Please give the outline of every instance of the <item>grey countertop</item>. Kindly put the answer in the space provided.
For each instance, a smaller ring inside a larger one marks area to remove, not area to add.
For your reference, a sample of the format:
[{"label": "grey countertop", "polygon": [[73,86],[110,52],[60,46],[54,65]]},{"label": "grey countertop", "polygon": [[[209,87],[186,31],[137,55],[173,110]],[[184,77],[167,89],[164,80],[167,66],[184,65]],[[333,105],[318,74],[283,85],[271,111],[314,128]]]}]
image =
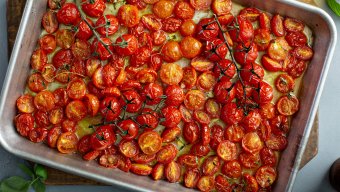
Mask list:
[{"label": "grey countertop", "polygon": [[[293,190],[295,192],[313,192],[334,191],[331,187],[328,180],[328,170],[332,163],[338,158],[340,158],[340,104],[339,100],[340,96],[340,88],[339,84],[340,80],[340,64],[337,63],[340,61],[340,39],[339,37],[335,53],[320,103],[319,110],[320,117],[319,118],[320,123],[319,138],[319,150],[318,155],[299,172]],[[6,0],[0,0],[0,72],[0,88],[1,88],[4,76],[7,66],[7,53],[6,14]],[[22,174],[17,165],[24,161],[3,150],[0,145],[0,180],[9,176]],[[48,186],[46,191],[57,191],[88,192],[99,191],[103,192],[110,191],[125,191],[125,190],[112,186]],[[332,17],[335,22],[340,36],[340,17],[337,17],[326,5],[322,5],[323,9],[327,11]]]}]

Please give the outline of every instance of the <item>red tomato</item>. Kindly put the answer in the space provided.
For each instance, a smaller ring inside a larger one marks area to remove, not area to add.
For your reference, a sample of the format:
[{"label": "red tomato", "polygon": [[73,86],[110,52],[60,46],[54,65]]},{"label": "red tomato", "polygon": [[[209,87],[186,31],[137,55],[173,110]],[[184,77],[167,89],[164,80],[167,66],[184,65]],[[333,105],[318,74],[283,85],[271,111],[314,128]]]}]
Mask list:
[{"label": "red tomato", "polygon": [[236,92],[232,82],[226,79],[221,80],[215,84],[214,90],[213,90],[216,101],[223,104],[230,102],[235,98]]},{"label": "red tomato", "polygon": [[152,31],[157,31],[161,29],[162,27],[162,22],[153,14],[147,14],[142,16],[141,21],[146,28]]},{"label": "red tomato", "polygon": [[49,113],[49,119],[50,123],[54,124],[52,125],[60,124],[63,119],[64,115],[64,113],[63,108],[59,107],[52,109]]},{"label": "red tomato", "polygon": [[122,96],[124,96],[121,98],[124,98],[122,102],[124,104],[120,104],[123,106],[126,105],[126,111],[130,113],[134,113],[138,112],[141,108],[143,103],[141,97],[139,93],[133,90],[130,90],[123,92]]},{"label": "red tomato", "polygon": [[[201,124],[205,125],[209,124],[211,120],[209,116],[206,112],[200,110],[196,110],[195,112],[194,110],[193,116],[194,120]],[[206,145],[209,143],[208,141]]]},{"label": "red tomato", "polygon": [[153,168],[151,166],[143,164],[132,164],[130,170],[133,174],[134,173],[138,175],[141,175],[146,176],[151,174]]},{"label": "red tomato", "polygon": [[214,99],[208,99],[205,104],[205,110],[209,115],[212,118],[218,118],[220,115],[221,107],[219,103]]},{"label": "red tomato", "polygon": [[151,129],[151,130],[156,128],[157,127],[159,122],[159,118],[156,112],[149,108],[144,108],[142,112],[136,119],[139,124],[140,124],[141,128],[143,127],[144,128]]},{"label": "red tomato", "polygon": [[139,12],[138,8],[134,5],[131,5],[127,4],[120,7],[117,14],[117,18],[119,19],[120,23],[126,26],[127,27],[133,27],[137,25],[138,24],[140,20],[139,16]]},{"label": "red tomato", "polygon": [[142,164],[146,164],[151,162],[155,160],[156,156],[155,154],[149,155],[143,153],[139,153],[131,159],[134,162]]},{"label": "red tomato", "polygon": [[154,69],[152,70],[158,71],[161,67],[161,66],[163,63],[161,54],[159,54],[155,53],[157,54],[152,54],[150,58],[150,61],[151,62],[147,63],[149,68]]},{"label": "red tomato", "polygon": [[191,6],[195,8],[197,10],[205,10],[209,9],[212,2],[212,0],[190,0],[190,2]]},{"label": "red tomato", "polygon": [[170,33],[174,33],[179,30],[179,29],[182,24],[182,20],[177,18],[172,17],[168,17],[170,18],[167,18],[162,21],[163,25],[162,29],[167,32]]},{"label": "red tomato", "polygon": [[276,157],[273,151],[270,149],[266,147],[265,147],[261,149],[260,153],[261,161],[264,164],[262,165],[266,165],[274,167],[276,164]]},{"label": "red tomato", "polygon": [[227,178],[224,176],[220,174],[216,176],[215,179],[215,188],[217,192],[228,192],[230,189],[230,184]]},{"label": "red tomato", "polygon": [[164,146],[157,152],[156,158],[158,162],[163,164],[167,164],[174,160],[178,152],[178,149],[172,144],[168,144]]},{"label": "red tomato", "polygon": [[34,116],[33,118],[32,114],[20,114],[15,117],[15,123],[16,129],[22,137],[27,137],[29,133],[34,127]]},{"label": "red tomato", "polygon": [[283,25],[284,23],[284,29],[285,27],[286,31],[290,32],[294,32],[303,31],[305,26],[304,26],[303,22],[299,21],[299,20],[288,17],[287,18],[286,17],[284,21]]},{"label": "red tomato", "polygon": [[118,123],[117,127],[119,131],[118,132],[121,136],[123,139],[127,140],[131,140],[137,137],[139,129],[139,128],[138,124],[134,122],[134,121],[130,119],[126,119]]},{"label": "red tomato", "polygon": [[132,35],[128,34],[125,34],[121,36],[116,40],[116,47],[115,45],[116,52],[122,55],[127,56],[134,54],[138,49],[138,41],[136,37]]},{"label": "red tomato", "polygon": [[69,97],[69,98],[74,99],[81,99],[85,96],[86,92],[86,85],[84,81],[82,79],[78,78],[69,82],[67,88],[67,93]]},{"label": "red tomato", "polygon": [[64,67],[71,65],[73,60],[73,56],[71,50],[67,49],[61,49],[53,56],[52,63],[56,69],[66,68]]},{"label": "red tomato", "polygon": [[239,14],[240,16],[241,17],[246,19],[252,22],[254,22],[258,20],[260,13],[260,11],[258,9],[254,8],[245,8],[241,10]]},{"label": "red tomato", "polygon": [[171,128],[167,128],[163,131],[161,137],[162,135],[162,142],[165,143],[171,142],[175,140],[175,139],[179,137],[182,131],[179,127],[173,127]]},{"label": "red tomato", "polygon": [[42,49],[38,49],[33,52],[31,58],[30,62],[32,69],[40,71],[42,71],[45,65],[47,64],[48,60],[48,59],[43,47],[40,48]]},{"label": "red tomato", "polygon": [[219,32],[219,28],[217,23],[211,18],[203,18],[205,19],[201,19],[197,26],[196,30],[196,34],[199,39],[202,40],[210,41],[214,39],[218,36]]},{"label": "red tomato", "polygon": [[282,63],[279,61],[272,59],[267,55],[263,55],[261,59],[262,64],[265,69],[271,72],[275,72],[283,70],[282,69]]},{"label": "red tomato", "polygon": [[231,79],[235,76],[236,72],[236,69],[235,64],[234,64],[230,61],[232,60],[224,59],[220,61],[214,66],[213,72],[215,76],[215,78],[219,78],[224,76],[230,79]]},{"label": "red tomato", "polygon": [[108,60],[112,55],[113,50],[114,48],[110,39],[102,37],[100,42],[99,40],[98,42],[97,38],[94,39],[92,43],[91,50],[98,56],[100,60]]},{"label": "red tomato", "polygon": [[75,101],[71,101],[66,107],[65,112],[67,117],[72,120],[78,121],[84,118],[87,114],[87,109],[83,102],[79,100],[73,100]]},{"label": "red tomato", "polygon": [[288,142],[286,137],[285,136],[277,135],[271,135],[271,137],[266,141],[265,142],[266,146],[270,149],[274,150],[275,151],[283,151],[287,146]]},{"label": "red tomato", "polygon": [[254,42],[257,46],[259,51],[265,51],[268,47],[271,39],[270,35],[270,31],[268,29],[264,29],[260,28],[256,30],[255,29]]},{"label": "red tomato", "polygon": [[145,9],[147,5],[144,1],[136,0],[127,0],[128,5],[129,4],[136,5],[139,10],[141,10]]},{"label": "red tomato", "polygon": [[18,110],[22,113],[33,113],[35,109],[33,101],[34,97],[28,94],[27,94],[20,96],[16,101],[16,105]]},{"label": "red tomato", "polygon": [[239,122],[243,119],[244,113],[242,108],[238,108],[236,104],[237,103],[230,102],[223,106],[223,107],[221,111],[221,117],[220,117],[225,123],[230,124],[234,124]]},{"label": "red tomato", "polygon": [[209,154],[210,150],[209,146],[202,145],[202,144],[198,142],[199,143],[195,143],[194,146],[193,144],[190,150],[190,154],[197,155],[195,156],[202,157],[207,156]]},{"label": "red tomato", "polygon": [[48,54],[52,52],[56,49],[56,40],[54,35],[48,34],[40,38],[39,43],[40,47],[43,51],[43,52]]},{"label": "red tomato", "polygon": [[232,1],[230,0],[213,0],[212,7],[213,12],[219,16],[224,15],[226,15],[230,13],[232,8]]},{"label": "red tomato", "polygon": [[122,154],[126,157],[131,158],[135,157],[140,151],[139,152],[139,148],[136,141],[134,140],[124,140],[124,139],[120,141],[119,146],[119,150],[121,153]]},{"label": "red tomato", "polygon": [[73,31],[72,31],[68,29],[61,29],[56,32],[56,37],[55,35],[57,45],[63,49],[70,49],[75,40]]},{"label": "red tomato", "polygon": [[102,154],[104,155],[101,155],[98,161],[99,161],[99,165],[100,165],[107,168],[115,168],[123,163],[123,159],[122,155],[106,154]]},{"label": "red tomato", "polygon": [[172,14],[174,9],[175,3],[169,0],[160,0],[153,5],[152,10],[155,15],[159,18],[164,19],[170,17]]},{"label": "red tomato", "polygon": [[289,63],[287,67],[287,70],[288,74],[294,78],[297,78],[301,76],[307,67],[307,65],[306,61],[295,59],[297,58],[293,58]]},{"label": "red tomato", "polygon": [[233,27],[232,30],[229,31],[230,36],[233,41],[243,44],[249,44],[254,38],[254,29],[252,23],[248,20],[240,15],[236,17],[236,18],[231,25]]},{"label": "red tomato", "polygon": [[302,60],[307,61],[311,59],[312,59],[314,53],[313,52],[312,48],[309,48],[311,47],[304,45],[306,46],[297,47],[293,50],[293,54],[295,55],[297,59],[301,59]]},{"label": "red tomato", "polygon": [[230,178],[236,179],[240,177],[242,173],[242,169],[240,163],[236,160],[231,160],[233,161],[225,162],[221,169],[221,172]]},{"label": "red tomato", "polygon": [[[239,64],[244,65],[254,63],[258,56],[258,51],[257,46],[255,43],[247,44],[244,47],[244,43],[243,45],[242,43],[237,45],[234,51],[234,56],[236,60]],[[248,51],[244,51],[245,48]]]},{"label": "red tomato", "polygon": [[167,38],[167,34],[162,30],[159,30],[155,31],[151,33],[151,38],[153,39],[153,43],[156,47],[157,46],[164,44]]},{"label": "red tomato", "polygon": [[49,8],[53,10],[61,8],[61,7],[65,2],[67,0],[48,0],[48,4]]},{"label": "red tomato", "polygon": [[153,131],[148,131],[141,134],[138,139],[138,143],[140,147],[140,148],[145,154],[150,155],[155,154],[160,150],[162,146],[162,142],[161,138],[157,132]]},{"label": "red tomato", "polygon": [[260,28],[265,29],[269,31],[271,31],[271,21],[270,16],[266,13],[262,12],[261,14],[260,12],[259,18],[259,22]]},{"label": "red tomato", "polygon": [[214,181],[215,182],[213,177],[211,176],[203,176],[198,180],[197,187],[200,191],[205,191],[203,192],[210,191],[214,188],[215,183],[214,185]]},{"label": "red tomato", "polygon": [[167,127],[174,127],[178,125],[180,123],[181,119],[181,114],[179,110],[176,107],[172,106],[165,106],[161,111],[162,114],[164,118],[164,120],[161,124]]},{"label": "red tomato", "polygon": [[87,153],[84,155],[83,154],[83,159],[87,161],[90,161],[96,159],[100,154],[101,156],[101,151],[96,150],[92,150],[94,151],[91,151]]},{"label": "red tomato", "polygon": [[276,105],[277,109],[279,113],[286,116],[290,116],[296,113],[299,109],[299,101],[297,97],[293,95],[289,95],[287,96],[282,96],[278,101]]},{"label": "red tomato", "polygon": [[227,46],[222,40],[218,39],[213,39],[215,40],[207,41],[205,48],[205,54],[208,59],[214,62],[216,62],[225,59],[226,56],[228,52],[228,50]]},{"label": "red tomato", "polygon": [[164,61],[169,62],[174,62],[180,60],[182,57],[182,53],[179,42],[173,41],[168,41],[162,48],[161,52],[163,57]]},{"label": "red tomato", "polygon": [[107,121],[112,121],[118,118],[121,112],[121,107],[122,107],[118,101],[118,99],[114,97],[106,97],[105,99],[100,102],[100,105],[99,110],[102,115],[105,119]]},{"label": "red tomato", "polygon": [[55,106],[55,100],[54,95],[49,91],[45,90],[40,92],[35,96],[34,100],[34,104],[36,108],[36,109],[44,111],[48,111],[52,110]]},{"label": "red tomato", "polygon": [[275,169],[269,166],[261,166],[256,172],[255,176],[257,183],[261,186],[259,187],[265,188],[269,187],[275,182],[277,173]]},{"label": "red tomato", "polygon": [[167,64],[163,64],[160,70],[160,77],[162,81],[163,82],[169,85],[175,85],[180,83],[183,77],[183,69],[178,64],[174,63],[165,63]]},{"label": "red tomato", "polygon": [[249,133],[245,134],[242,140],[242,148],[246,151],[250,153],[257,153],[263,148],[263,144],[260,137],[258,136],[256,132],[251,132]]},{"label": "red tomato", "polygon": [[242,126],[235,124],[233,125],[232,125],[225,129],[224,134],[224,138],[232,142],[234,142],[236,143],[241,141],[245,134],[244,132],[244,128]]},{"label": "red tomato", "polygon": [[69,100],[66,89],[64,88],[60,88],[56,89],[53,93],[55,100],[55,105],[58,106],[64,107],[65,106],[69,103]]},{"label": "red tomato", "polygon": [[142,100],[146,101],[146,104],[149,105],[155,105],[161,102],[162,99],[161,98],[163,95],[163,90],[162,86],[157,83],[150,83],[146,85],[145,84],[144,88],[141,93]]},{"label": "red tomato", "polygon": [[193,17],[195,13],[195,11],[193,7],[188,3],[183,1],[178,1],[180,2],[177,2],[174,8],[174,13],[177,18],[185,20],[183,19],[189,19],[193,18]]},{"label": "red tomato", "polygon": [[165,92],[166,98],[165,103],[169,106],[178,106],[184,101],[184,97],[185,97],[183,89],[177,85],[170,85],[166,87]]},{"label": "red tomato", "polygon": [[64,120],[63,120],[61,124],[62,128],[62,131],[65,132],[76,132],[76,126],[78,122],[77,122],[73,120],[66,119]]},{"label": "red tomato", "polygon": [[294,47],[298,47],[303,46],[307,43],[307,39],[306,35],[302,32],[292,32],[288,33],[285,37],[286,40],[290,46]]},{"label": "red tomato", "polygon": [[270,103],[266,103],[268,104],[262,105],[260,107],[260,114],[263,119],[273,119],[271,118],[275,117],[276,110],[274,104]]},{"label": "red tomato", "polygon": [[239,159],[242,166],[246,168],[252,169],[258,167],[259,167],[260,163],[260,157],[259,153],[255,153],[255,154],[243,152],[240,154],[239,155]]},{"label": "red tomato", "polygon": [[57,13],[57,18],[59,23],[67,25],[77,25],[79,22],[81,18],[80,13],[77,7],[74,3],[65,3]]},{"label": "red tomato", "polygon": [[82,0],[82,9],[88,16],[93,17],[97,17],[95,18],[102,16],[106,8],[106,5],[104,0],[93,0],[95,1]]},{"label": "red tomato", "polygon": [[95,132],[91,135],[90,140],[91,148],[94,150],[103,150],[107,148],[111,145],[116,141],[116,137],[112,127],[109,125],[105,125],[107,126],[101,126],[97,128],[96,128]]},{"label": "red tomato", "polygon": [[187,109],[183,104],[181,105],[180,105],[179,109],[181,113],[182,119],[184,122],[192,122],[193,120],[192,115],[189,109]]},{"label": "red tomato", "polygon": [[253,91],[253,97],[254,101],[255,101],[261,105],[266,104],[272,101],[273,97],[273,88],[267,83],[263,81],[259,83],[257,87],[258,89],[258,91]]},{"label": "red tomato", "polygon": [[275,85],[278,91],[280,91],[282,93],[287,93],[294,90],[295,84],[294,79],[290,76],[287,74],[281,74],[276,78],[275,83]]},{"label": "red tomato", "polygon": [[281,61],[285,60],[288,54],[291,49],[291,48],[288,43],[284,38],[276,38],[278,39],[272,40],[272,41],[269,45],[267,52],[270,58],[275,59],[273,60]]},{"label": "red tomato", "polygon": [[212,149],[216,150],[220,142],[224,140],[223,135],[223,128],[219,125],[213,125],[211,129],[211,137],[210,142],[209,144]]},{"label": "red tomato", "polygon": [[187,92],[184,101],[184,105],[190,110],[200,110],[204,108],[204,103],[205,105],[206,98],[203,92],[199,90],[191,90]]},{"label": "red tomato", "polygon": [[45,111],[39,110],[34,113],[35,122],[38,126],[43,127],[48,127],[50,124],[49,117],[47,116],[49,116],[47,112]]},{"label": "red tomato", "polygon": [[270,136],[272,132],[272,130],[271,125],[270,125],[268,120],[265,119],[263,120],[262,121],[259,128],[258,128],[257,132],[261,139],[264,141],[268,140],[268,139]]},{"label": "red tomato", "polygon": [[[60,126],[56,126],[52,128],[48,131],[47,138],[47,142],[48,146],[52,148],[56,148],[57,146],[57,141],[62,132]],[[79,143],[78,141],[78,145],[79,147]]]},{"label": "red tomato", "polygon": [[52,11],[48,11],[43,15],[42,20],[42,25],[44,29],[45,29],[47,33],[53,33],[57,31],[59,27],[59,25],[56,13]]},{"label": "red tomato", "polygon": [[191,60],[191,63],[190,63],[193,68],[200,72],[203,72],[211,70],[214,66],[214,62],[211,61],[204,57],[198,56]]},{"label": "red tomato", "polygon": [[99,110],[100,101],[99,101],[98,97],[92,94],[86,94],[84,99],[84,103],[87,107],[88,111],[88,113],[92,116],[98,115],[97,114]]},{"label": "red tomato", "polygon": [[75,152],[77,149],[78,138],[77,137],[75,134],[76,133],[69,132],[65,132],[67,133],[62,133],[59,137],[57,143],[57,148],[60,153],[67,154]]},{"label": "red tomato", "polygon": [[189,154],[184,154],[180,156],[177,159],[177,161],[180,165],[191,168],[197,168],[198,166],[198,160],[199,160],[197,156]]},{"label": "red tomato", "polygon": [[50,83],[54,81],[56,72],[56,68],[51,64],[48,64],[44,66],[42,70],[41,74],[45,81],[46,81]]},{"label": "red tomato", "polygon": [[228,161],[233,160],[237,158],[237,147],[234,143],[227,140],[225,140],[219,143],[217,150],[217,153],[220,158],[226,161]]},{"label": "red tomato", "polygon": [[174,161],[171,162],[165,165],[164,174],[165,172],[165,177],[170,183],[174,183],[179,181],[181,176],[181,169],[179,165],[179,164]]},{"label": "red tomato", "polygon": [[153,179],[157,181],[158,180],[160,180],[164,178],[164,166],[165,168],[164,164],[161,164],[159,163],[154,166],[151,174]]},{"label": "red tomato", "polygon": [[[180,44],[181,52],[182,50],[183,57],[190,59],[191,59],[197,56],[201,53],[202,43],[196,39],[190,36],[188,36],[183,38]],[[223,54],[222,53],[222,48],[221,48],[219,53]]]},{"label": "red tomato", "polygon": [[283,23],[283,17],[277,14],[273,16],[271,20],[271,26],[272,32],[276,35],[274,36],[281,37],[285,35],[285,31]]},{"label": "red tomato", "polygon": [[180,30],[181,35],[185,37],[186,36],[190,36],[194,35],[194,34],[196,30],[196,24],[193,20],[189,19],[184,21],[183,21],[182,25],[181,25],[179,30]]},{"label": "red tomato", "polygon": [[30,131],[28,135],[29,140],[35,143],[39,143],[45,140],[47,136],[48,130],[45,128],[37,128],[30,130]]},{"label": "red tomato", "polygon": [[198,141],[200,132],[199,129],[199,127],[196,122],[188,122],[190,123],[185,123],[183,127],[182,133],[185,140],[189,143],[196,143],[194,142]]},{"label": "red tomato", "polygon": [[211,156],[207,158],[206,158],[203,163],[202,166],[202,174],[204,175],[211,176],[213,175],[219,170],[220,166],[220,161],[218,157],[219,156]]},{"label": "red tomato", "polygon": [[187,170],[184,174],[184,183],[185,187],[190,188],[195,188],[197,184],[200,177],[200,173],[198,169],[191,169]]},{"label": "red tomato", "polygon": [[100,34],[104,36],[109,36],[115,34],[118,30],[119,26],[118,19],[113,15],[107,14],[109,15],[101,16],[96,22],[96,29],[98,32]]},{"label": "red tomato", "polygon": [[244,190],[248,192],[254,192],[258,191],[258,184],[255,178],[251,175],[247,173],[246,172],[243,176],[243,180],[242,180],[245,184]]},{"label": "red tomato", "polygon": [[116,68],[115,68],[111,65],[105,65],[102,69],[102,80],[104,84],[105,85],[109,87],[110,87],[114,86],[118,75],[118,72]]},{"label": "red tomato", "polygon": [[218,20],[222,26],[223,28],[223,25],[228,25],[233,21],[235,17],[230,13],[229,14],[218,16]]},{"label": "red tomato", "polygon": [[242,119],[241,123],[244,127],[247,133],[248,132],[255,131],[259,126],[261,122],[261,117],[257,109],[256,109],[249,111],[249,113]]},{"label": "red tomato", "polygon": [[82,40],[87,40],[91,38],[93,34],[93,31],[92,31],[87,23],[88,22],[91,26],[94,26],[93,22],[90,19],[86,18],[86,22],[83,20],[79,23],[78,28],[78,30],[76,34],[76,37]]}]

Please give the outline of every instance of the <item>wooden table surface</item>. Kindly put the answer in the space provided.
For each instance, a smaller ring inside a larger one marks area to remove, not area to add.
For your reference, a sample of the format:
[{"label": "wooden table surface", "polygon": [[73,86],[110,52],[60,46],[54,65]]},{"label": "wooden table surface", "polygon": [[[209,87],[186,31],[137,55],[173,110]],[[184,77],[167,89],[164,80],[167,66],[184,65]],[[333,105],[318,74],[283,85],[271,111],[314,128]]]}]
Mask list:
[{"label": "wooden table surface", "polygon": [[[18,28],[20,24],[22,13],[25,6],[26,0],[7,0],[7,12],[8,34],[8,46],[10,55],[14,44]],[[52,168],[46,167],[48,172],[48,179],[46,180],[46,184],[53,185],[102,185],[95,181],[90,180],[74,175],[63,172]],[[313,128],[302,160],[300,168],[307,164],[311,159],[315,157],[318,151],[318,116],[316,116]],[[318,5],[318,1],[310,0],[300,0],[300,1],[308,3],[315,5]]]}]

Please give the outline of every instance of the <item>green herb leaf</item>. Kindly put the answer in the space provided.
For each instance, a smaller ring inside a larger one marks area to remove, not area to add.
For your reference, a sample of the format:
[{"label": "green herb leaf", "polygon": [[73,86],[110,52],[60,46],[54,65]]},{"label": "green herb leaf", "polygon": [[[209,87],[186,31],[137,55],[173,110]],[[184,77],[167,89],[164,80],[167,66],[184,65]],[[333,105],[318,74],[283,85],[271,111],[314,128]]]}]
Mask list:
[{"label": "green herb leaf", "polygon": [[35,175],[34,174],[31,168],[30,168],[24,164],[19,164],[19,168],[25,173],[32,178],[34,178]]},{"label": "green herb leaf", "polygon": [[37,164],[35,164],[34,169],[34,171],[36,175],[37,176],[43,180],[46,180],[47,178],[47,172],[45,168],[41,165]]},{"label": "green herb leaf", "polygon": [[337,0],[327,0],[327,3],[330,8],[331,8],[334,13],[336,13],[336,15],[340,16],[340,4],[335,1]]},{"label": "green herb leaf", "polygon": [[2,192],[27,192],[30,186],[30,181],[28,181],[18,176],[15,176],[8,178],[2,181],[0,188]]},{"label": "green herb leaf", "polygon": [[32,184],[33,188],[35,191],[36,192],[44,192],[46,191],[46,187],[44,183],[39,179],[37,180]]}]

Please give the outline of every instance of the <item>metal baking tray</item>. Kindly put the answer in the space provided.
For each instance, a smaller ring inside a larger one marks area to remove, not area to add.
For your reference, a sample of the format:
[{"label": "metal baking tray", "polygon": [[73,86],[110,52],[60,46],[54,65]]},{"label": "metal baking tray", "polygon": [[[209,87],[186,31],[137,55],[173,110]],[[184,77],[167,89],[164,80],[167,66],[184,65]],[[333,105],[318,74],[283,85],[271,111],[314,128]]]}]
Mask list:
[{"label": "metal baking tray", "polygon": [[[135,175],[131,173],[124,173],[117,169],[108,169],[100,167],[95,161],[89,162],[83,161],[79,155],[64,155],[59,153],[55,150],[50,150],[46,145],[33,143],[19,135],[16,131],[13,125],[13,118],[16,114],[15,104],[16,100],[23,92],[30,69],[29,65],[31,55],[36,46],[38,38],[41,33],[41,18],[46,9],[47,0],[27,0],[27,2],[9,65],[1,95],[0,110],[0,142],[5,149],[10,152],[25,159],[40,163],[61,170],[109,184],[118,185],[124,188],[136,191],[193,191],[177,184],[171,184],[165,181],[154,181],[148,177],[143,177]],[[235,2],[245,6],[255,7],[266,11],[296,18],[302,20],[312,29],[314,37],[314,46],[315,54],[304,77],[300,96],[301,100],[301,108],[297,115],[292,119],[292,127],[288,138],[289,142],[287,149],[283,153],[278,168],[279,175],[274,187],[274,191],[289,191],[292,189],[294,182],[310,132],[317,109],[335,46],[337,35],[335,24],[329,15],[324,11],[318,8],[291,0],[272,0],[268,1],[258,0],[235,0]]]}]

